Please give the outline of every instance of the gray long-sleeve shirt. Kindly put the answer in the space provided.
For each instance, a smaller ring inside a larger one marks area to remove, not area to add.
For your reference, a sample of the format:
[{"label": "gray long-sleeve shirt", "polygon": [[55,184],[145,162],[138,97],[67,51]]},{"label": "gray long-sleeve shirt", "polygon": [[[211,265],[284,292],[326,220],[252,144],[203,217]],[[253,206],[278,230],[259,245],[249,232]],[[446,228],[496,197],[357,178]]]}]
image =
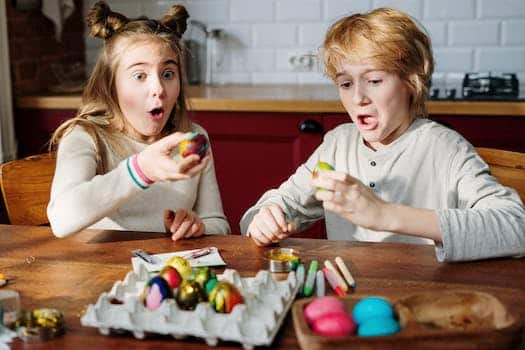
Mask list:
[{"label": "gray long-sleeve shirt", "polygon": [[342,125],[327,133],[322,143],[306,162],[300,166],[292,176],[278,188],[267,191],[256,204],[245,213],[241,221],[241,232],[245,233],[251,220],[261,207],[273,203],[282,207],[288,219],[299,223],[299,229],[303,229],[313,222],[325,217],[328,239],[435,244],[432,240],[386,232],[372,231],[355,225],[334,213],[324,210],[321,203],[314,198],[315,191],[311,181],[311,171],[319,161],[329,162],[338,171],[346,172],[369,186],[383,200],[419,208],[433,209],[437,212],[443,242],[435,247],[438,261],[451,261],[472,260],[492,257],[525,255],[525,210],[523,204],[515,191],[500,184],[489,172],[489,167],[477,154],[472,145],[456,132],[432,121],[420,118],[415,120],[406,132],[384,149],[374,151],[366,146],[356,126],[350,123]]}]

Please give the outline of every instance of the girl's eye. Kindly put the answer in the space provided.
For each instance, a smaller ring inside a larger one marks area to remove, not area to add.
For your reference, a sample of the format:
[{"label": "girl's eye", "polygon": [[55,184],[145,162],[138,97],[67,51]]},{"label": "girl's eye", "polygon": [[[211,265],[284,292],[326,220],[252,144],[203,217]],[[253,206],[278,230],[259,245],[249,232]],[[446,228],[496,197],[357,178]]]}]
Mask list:
[{"label": "girl's eye", "polygon": [[163,79],[168,80],[170,80],[174,78],[175,76],[175,72],[171,70],[165,70],[162,74]]},{"label": "girl's eye", "polygon": [[146,74],[144,73],[135,73],[134,75],[133,73],[133,78],[136,80],[142,81],[146,79]]},{"label": "girl's eye", "polygon": [[372,85],[379,85],[382,81],[382,79],[370,79],[368,82]]}]

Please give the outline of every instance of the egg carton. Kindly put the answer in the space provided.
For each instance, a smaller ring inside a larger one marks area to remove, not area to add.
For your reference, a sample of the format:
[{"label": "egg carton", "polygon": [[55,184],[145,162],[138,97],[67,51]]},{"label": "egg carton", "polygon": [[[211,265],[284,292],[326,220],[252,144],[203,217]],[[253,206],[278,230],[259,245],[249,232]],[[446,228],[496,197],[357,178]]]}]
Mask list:
[{"label": "egg carton", "polygon": [[95,304],[89,305],[80,320],[82,325],[97,328],[103,335],[110,335],[112,331],[131,331],[135,338],[142,339],[149,333],[171,335],[176,339],[182,339],[188,336],[203,338],[209,346],[216,346],[219,340],[240,342],[245,350],[250,350],[257,346],[270,346],[299,290],[299,285],[294,271],[289,273],[286,280],[275,281],[268,270],[261,270],[253,278],[241,278],[236,270],[226,269],[223,274],[218,276],[218,281],[228,281],[238,288],[244,300],[244,304],[237,304],[229,314],[218,313],[206,302],[199,303],[194,311],[182,310],[173,299],[165,299],[159,308],[152,310],[145,307],[140,296],[145,285],[151,276],[143,265],[135,271],[130,271],[123,281],[117,281],[109,292],[102,293]]}]

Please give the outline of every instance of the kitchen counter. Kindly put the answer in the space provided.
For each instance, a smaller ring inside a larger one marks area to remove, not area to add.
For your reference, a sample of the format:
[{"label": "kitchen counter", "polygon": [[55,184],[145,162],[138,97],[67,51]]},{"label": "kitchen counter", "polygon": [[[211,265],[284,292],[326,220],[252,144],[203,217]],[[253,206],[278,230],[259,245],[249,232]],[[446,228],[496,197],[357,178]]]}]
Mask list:
[{"label": "kitchen counter", "polygon": [[[219,85],[215,86],[189,86],[187,90],[187,104],[190,111],[220,111],[253,112],[326,113],[341,113],[345,112],[339,101],[336,88],[331,85]],[[521,101],[514,102],[486,101],[429,101],[428,106],[429,114],[439,115],[516,116],[525,116],[525,102]],[[79,94],[41,94],[37,95],[16,97],[16,107],[22,109],[76,109],[80,106],[81,98]]]}]

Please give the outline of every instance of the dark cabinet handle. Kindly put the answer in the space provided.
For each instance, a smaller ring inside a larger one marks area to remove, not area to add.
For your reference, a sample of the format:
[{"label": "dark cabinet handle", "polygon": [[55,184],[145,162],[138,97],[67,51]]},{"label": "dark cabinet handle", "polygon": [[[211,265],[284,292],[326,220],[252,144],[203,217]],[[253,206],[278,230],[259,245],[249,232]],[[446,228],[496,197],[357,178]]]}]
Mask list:
[{"label": "dark cabinet handle", "polygon": [[299,127],[300,132],[305,133],[323,133],[323,128],[321,124],[317,121],[315,120],[308,119],[303,121],[302,121]]}]

